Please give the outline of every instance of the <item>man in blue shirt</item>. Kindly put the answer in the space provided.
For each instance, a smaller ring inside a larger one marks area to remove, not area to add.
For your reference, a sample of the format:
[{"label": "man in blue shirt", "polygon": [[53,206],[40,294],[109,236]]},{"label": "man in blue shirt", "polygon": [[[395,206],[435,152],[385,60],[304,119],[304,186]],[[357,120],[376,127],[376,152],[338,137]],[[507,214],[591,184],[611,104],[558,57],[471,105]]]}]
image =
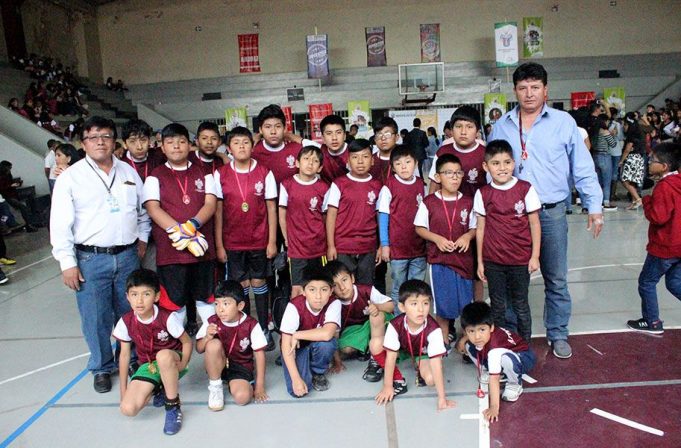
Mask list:
[{"label": "man in blue shirt", "polygon": [[532,183],[538,194],[542,204],[540,213],[541,229],[540,265],[545,285],[544,325],[555,356],[559,358],[570,358],[573,352],[567,341],[569,320],[571,313],[571,299],[567,285],[567,234],[568,228],[564,200],[571,193],[568,180],[571,175],[576,188],[582,195],[585,206],[589,211],[587,229],[597,238],[603,227],[602,203],[603,197],[591,156],[579,133],[575,122],[567,113],[549,107],[546,103],[548,90],[546,70],[538,63],[525,63],[518,67],[513,74],[514,90],[519,105],[496,122],[489,139],[502,139],[508,141],[513,148],[516,165],[514,176]]}]

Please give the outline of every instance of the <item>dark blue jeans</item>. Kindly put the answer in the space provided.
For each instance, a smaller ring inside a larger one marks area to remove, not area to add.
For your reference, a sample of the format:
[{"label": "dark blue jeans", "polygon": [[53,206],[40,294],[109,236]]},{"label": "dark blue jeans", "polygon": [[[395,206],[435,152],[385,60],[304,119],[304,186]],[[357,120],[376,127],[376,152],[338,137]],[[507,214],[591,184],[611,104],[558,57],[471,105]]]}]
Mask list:
[{"label": "dark blue jeans", "polygon": [[642,302],[642,316],[646,321],[650,325],[660,320],[657,294],[656,287],[662,276],[665,276],[665,284],[668,291],[674,295],[677,299],[681,300],[681,258],[676,258],[664,259],[648,254],[645,261],[638,280],[638,289]]},{"label": "dark blue jeans", "polygon": [[[312,388],[312,375],[324,374],[328,369],[330,363],[337,348],[337,339],[333,338],[327,341],[312,342],[308,345],[296,351],[296,365],[299,373],[308,388],[309,392]],[[282,362],[285,381],[288,393],[293,397],[298,398],[293,392],[292,381],[287,367],[285,362]]]}]

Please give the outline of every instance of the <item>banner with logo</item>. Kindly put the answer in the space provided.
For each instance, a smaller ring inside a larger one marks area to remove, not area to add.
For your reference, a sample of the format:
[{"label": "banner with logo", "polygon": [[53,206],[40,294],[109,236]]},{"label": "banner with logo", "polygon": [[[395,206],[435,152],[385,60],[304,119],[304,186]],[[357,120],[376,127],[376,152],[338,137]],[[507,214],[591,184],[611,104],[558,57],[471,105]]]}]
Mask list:
[{"label": "banner with logo", "polygon": [[328,39],[328,35],[308,35],[306,38],[308,70],[308,78],[319,79],[329,77]]},{"label": "banner with logo", "polygon": [[588,92],[571,92],[571,108],[574,110],[578,109],[581,107],[587,107],[590,102],[594,100],[596,96],[595,92],[592,91]]},{"label": "banner with logo", "polygon": [[436,62],[441,62],[440,47],[440,24],[421,24],[420,27],[421,53],[421,63]]},{"label": "banner with logo", "polygon": [[615,108],[620,112],[620,116],[623,116],[626,111],[625,103],[626,97],[625,89],[621,87],[614,87],[610,88],[604,88],[604,98],[611,106]]},{"label": "banner with logo", "polygon": [[496,66],[499,67],[505,67],[517,65],[519,60],[518,49],[518,37],[517,22],[502,22],[495,24],[495,36]]},{"label": "banner with logo", "polygon": [[247,111],[246,107],[240,107],[236,108],[230,108],[226,109],[225,114],[226,122],[225,124],[228,131],[238,126],[248,127],[247,115]]},{"label": "banner with logo", "polygon": [[543,57],[543,46],[544,42],[543,23],[543,17],[525,17],[523,20],[524,35],[523,36],[523,57],[528,58]]},{"label": "banner with logo", "polygon": [[281,106],[281,108],[284,114],[285,118],[285,131],[288,132],[294,132],[293,119],[292,107],[290,106]]},{"label": "banner with logo", "polygon": [[360,101],[348,101],[348,121],[350,125],[354,124],[358,126],[360,132],[366,132],[369,128],[369,123],[371,119],[371,111],[369,105],[369,101],[364,100]]},{"label": "banner with logo", "polygon": [[317,142],[322,143],[322,131],[321,133],[320,123],[325,116],[333,114],[333,105],[330,103],[326,103],[324,104],[310,104],[309,109],[310,129],[311,139]]},{"label": "banner with logo", "polygon": [[488,93],[484,95],[484,102],[485,124],[494,124],[507,110],[507,101],[506,94],[502,93]]},{"label": "banner with logo", "polygon": [[240,73],[252,73],[261,71],[259,59],[259,34],[239,34],[238,37],[239,50],[240,66]]},{"label": "banner with logo", "polygon": [[365,31],[367,51],[367,67],[382,66],[386,66],[387,63],[386,59],[385,42],[385,27],[366,27]]}]

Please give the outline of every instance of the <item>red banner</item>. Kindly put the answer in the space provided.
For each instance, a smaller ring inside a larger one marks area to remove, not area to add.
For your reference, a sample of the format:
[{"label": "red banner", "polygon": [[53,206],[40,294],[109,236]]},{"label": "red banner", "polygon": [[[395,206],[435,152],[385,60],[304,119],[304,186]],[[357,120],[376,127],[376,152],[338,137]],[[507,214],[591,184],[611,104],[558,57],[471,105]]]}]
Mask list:
[{"label": "red banner", "polygon": [[591,91],[592,92],[571,92],[571,108],[574,110],[578,109],[581,107],[588,107],[590,102],[594,100],[596,96],[595,92]]},{"label": "red banner", "polygon": [[310,133],[311,139],[317,142],[322,143],[322,133],[320,127],[320,123],[324,117],[333,113],[332,103],[327,103],[325,104],[309,104],[310,129]]},{"label": "red banner", "polygon": [[286,121],[285,126],[286,133],[287,132],[292,132],[294,131],[293,124],[293,119],[292,110],[291,106],[282,106],[281,108],[285,116]]},{"label": "red banner", "polygon": [[239,48],[240,68],[240,73],[248,73],[259,72],[261,71],[259,59],[259,34],[240,34],[238,37]]}]

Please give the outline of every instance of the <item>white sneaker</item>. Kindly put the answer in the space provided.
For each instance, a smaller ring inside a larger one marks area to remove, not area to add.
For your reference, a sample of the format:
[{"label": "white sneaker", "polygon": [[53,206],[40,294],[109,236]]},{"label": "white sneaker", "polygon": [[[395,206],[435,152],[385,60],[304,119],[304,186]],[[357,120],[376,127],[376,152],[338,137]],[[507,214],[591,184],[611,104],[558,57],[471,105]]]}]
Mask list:
[{"label": "white sneaker", "polygon": [[523,387],[519,384],[507,384],[502,394],[502,399],[509,402],[516,402],[523,391]]},{"label": "white sneaker", "polygon": [[210,410],[215,411],[221,411],[224,407],[224,394],[223,387],[222,383],[218,385],[209,385],[208,387],[209,391],[208,406]]}]

